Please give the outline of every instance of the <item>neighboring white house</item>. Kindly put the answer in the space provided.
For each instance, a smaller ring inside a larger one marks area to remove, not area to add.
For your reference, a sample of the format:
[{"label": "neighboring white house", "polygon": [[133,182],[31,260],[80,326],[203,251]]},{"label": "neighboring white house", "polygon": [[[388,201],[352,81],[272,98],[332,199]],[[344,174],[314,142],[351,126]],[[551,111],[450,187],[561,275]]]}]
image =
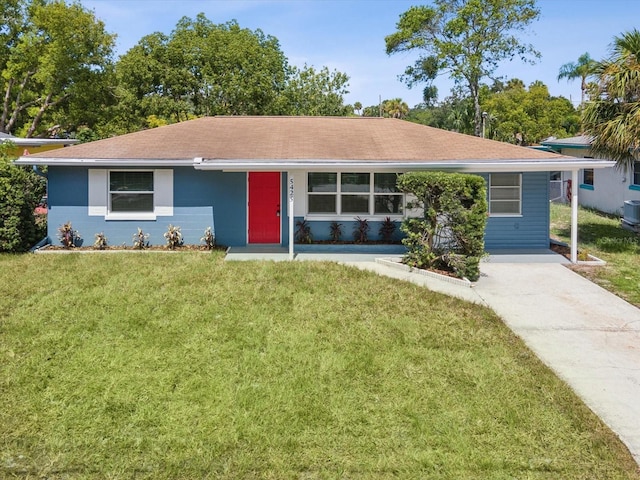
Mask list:
[{"label": "neighboring white house", "polygon": [[[569,201],[573,187],[579,189],[578,197],[580,205],[596,209],[603,212],[622,215],[624,214],[625,201],[640,201],[640,162],[635,161],[633,171],[626,172],[616,167],[600,169],[584,169],[579,172],[579,183],[575,186],[571,184],[571,172],[558,172],[552,173],[551,200]],[[561,139],[551,138],[541,142],[542,148],[566,155],[581,158],[592,158],[590,137],[582,135],[574,137]]]}]

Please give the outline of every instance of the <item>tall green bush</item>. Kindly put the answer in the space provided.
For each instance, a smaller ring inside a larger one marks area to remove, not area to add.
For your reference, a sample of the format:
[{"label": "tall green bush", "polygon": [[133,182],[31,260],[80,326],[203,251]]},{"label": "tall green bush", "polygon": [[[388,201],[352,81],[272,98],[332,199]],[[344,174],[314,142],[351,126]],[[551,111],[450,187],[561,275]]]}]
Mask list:
[{"label": "tall green bush", "polygon": [[406,236],[403,241],[408,250],[403,260],[406,264],[420,268],[434,268],[450,271],[460,277],[464,277],[474,281],[479,278],[479,264],[484,252],[484,234],[487,217],[486,183],[482,177],[470,174],[435,172],[412,172],[401,175],[398,179],[398,188],[410,198],[408,209],[420,210],[420,216],[406,218],[401,227]]},{"label": "tall green bush", "polygon": [[0,151],[0,252],[24,252],[41,239],[42,230],[37,226],[34,211],[38,203],[46,191],[45,180],[28,168],[14,165],[4,151]]}]

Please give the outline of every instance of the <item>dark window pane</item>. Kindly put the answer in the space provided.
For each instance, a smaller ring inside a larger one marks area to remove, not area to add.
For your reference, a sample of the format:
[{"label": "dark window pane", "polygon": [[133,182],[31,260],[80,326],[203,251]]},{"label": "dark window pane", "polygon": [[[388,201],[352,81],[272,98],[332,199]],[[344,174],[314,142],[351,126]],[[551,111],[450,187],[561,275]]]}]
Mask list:
[{"label": "dark window pane", "polygon": [[402,195],[379,195],[375,197],[375,214],[402,214],[403,208],[403,199]]},{"label": "dark window pane", "polygon": [[594,170],[592,169],[585,169],[583,173],[583,183],[587,185],[593,185],[594,183]]},{"label": "dark window pane", "polygon": [[490,201],[490,210],[492,214],[520,214],[520,201]]},{"label": "dark window pane", "polygon": [[308,195],[308,213],[336,213],[336,195]]},{"label": "dark window pane", "polygon": [[520,186],[520,174],[514,173],[502,173],[498,174],[491,174],[491,186]]},{"label": "dark window pane", "polygon": [[366,173],[341,173],[341,192],[370,192],[370,174]]},{"label": "dark window pane", "polygon": [[138,172],[134,171],[128,172],[110,172],[110,191],[134,191],[138,192],[147,191],[153,192],[153,172]]},{"label": "dark window pane", "polygon": [[638,185],[640,185],[640,162],[636,161],[637,162],[634,162],[633,184]]},{"label": "dark window pane", "polygon": [[374,173],[374,192],[379,193],[394,193],[399,191],[396,185],[397,179],[397,174],[393,173]]},{"label": "dark window pane", "polygon": [[346,213],[361,214],[369,214],[369,195],[342,195],[341,197],[342,207],[341,211],[344,215]]},{"label": "dark window pane", "polygon": [[337,173],[310,172],[308,175],[308,192],[337,192]]},{"label": "dark window pane", "polygon": [[113,193],[111,196],[111,211],[116,212],[154,212],[154,207],[153,194],[131,194]]}]

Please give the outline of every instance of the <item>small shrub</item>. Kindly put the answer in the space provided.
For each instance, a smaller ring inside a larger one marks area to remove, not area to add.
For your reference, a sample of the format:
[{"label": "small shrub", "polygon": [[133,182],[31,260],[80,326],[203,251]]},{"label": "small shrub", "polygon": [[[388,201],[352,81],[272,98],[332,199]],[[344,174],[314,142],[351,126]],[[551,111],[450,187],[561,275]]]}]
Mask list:
[{"label": "small shrub", "polygon": [[181,230],[179,226],[172,226],[171,223],[168,227],[168,231],[163,234],[167,242],[167,246],[172,250],[183,245],[184,242],[182,237]]},{"label": "small shrub", "polygon": [[103,232],[95,234],[94,248],[98,249],[99,250],[104,250],[107,246],[107,238]]},{"label": "small shrub", "polygon": [[370,228],[370,226],[367,219],[363,219],[359,216],[355,218],[356,224],[353,231],[353,236],[356,243],[366,243],[368,240],[368,235]]},{"label": "small shrub", "polygon": [[144,233],[141,228],[137,228],[137,233],[133,235],[133,244],[134,248],[142,250],[149,247],[149,240],[150,234]]},{"label": "small shrub", "polygon": [[58,237],[62,244],[66,248],[71,248],[76,247],[81,238],[77,230],[74,230],[70,221],[69,221],[58,228]]},{"label": "small shrub", "polygon": [[340,241],[343,233],[342,228],[342,224],[336,221],[335,221],[330,224],[330,235],[332,242],[336,243]]},{"label": "small shrub", "polygon": [[388,215],[381,224],[379,230],[379,235],[383,241],[387,243],[391,243],[393,239],[393,236],[396,230],[396,222],[391,219]]},{"label": "small shrub", "polygon": [[208,227],[204,232],[204,236],[199,240],[204,243],[206,248],[211,251],[215,246],[215,235],[213,232],[211,227]]},{"label": "small shrub", "polygon": [[311,227],[307,220],[300,220],[296,222],[297,229],[295,235],[295,239],[296,243],[312,243],[312,238]]}]

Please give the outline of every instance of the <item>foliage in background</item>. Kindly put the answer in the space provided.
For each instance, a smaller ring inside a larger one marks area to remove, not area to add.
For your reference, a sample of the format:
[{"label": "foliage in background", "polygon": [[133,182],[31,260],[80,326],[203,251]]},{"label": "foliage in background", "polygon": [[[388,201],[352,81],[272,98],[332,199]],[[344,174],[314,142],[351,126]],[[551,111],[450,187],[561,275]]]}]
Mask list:
[{"label": "foliage in background", "polygon": [[640,31],[635,29],[614,38],[610,57],[594,64],[592,72],[595,80],[589,92],[590,100],[585,104],[583,112],[583,125],[585,133],[593,138],[591,149],[596,156],[615,160],[619,166],[628,171],[632,171],[633,163],[640,159]]},{"label": "foliage in background", "polygon": [[451,271],[460,277],[465,277],[472,281],[479,279],[479,264],[484,252],[484,233],[487,217],[486,185],[483,178],[475,175],[455,173],[433,172],[411,172],[398,176],[398,188],[413,199],[407,209],[419,209],[421,217],[409,217],[403,221],[401,228],[406,236],[402,241],[408,250],[403,259],[403,263],[420,268],[433,268]]},{"label": "foliage in background", "polygon": [[51,136],[80,124],[93,125],[103,114],[102,107],[112,101],[107,85],[112,64],[112,55],[115,36],[105,32],[104,24],[78,2],[68,4],[61,1],[15,0],[4,0],[0,8],[0,17],[2,21],[0,48],[0,86],[4,100],[0,117],[0,131],[27,137],[43,134]]},{"label": "foliage in background", "polygon": [[[46,185],[44,179],[36,174],[29,167],[21,167],[13,165],[6,153],[11,144],[7,142],[0,145],[0,252],[24,252],[44,237],[43,229],[37,225],[34,211],[46,191]],[[43,225],[46,227],[46,220]]]},{"label": "foliage in background", "polygon": [[430,86],[439,73],[444,71],[459,85],[463,87],[472,100],[474,108],[474,132],[477,137],[481,135],[480,85],[483,78],[492,78],[500,62],[517,58],[526,61],[529,56],[540,57],[531,45],[524,45],[513,33],[525,30],[528,25],[538,18],[540,13],[533,0],[493,0],[489,2],[473,0],[434,0],[433,6],[414,6],[402,14],[396,26],[398,30],[385,38],[387,54],[415,51],[422,52],[417,61],[406,69],[403,78],[409,87],[423,82]]}]

